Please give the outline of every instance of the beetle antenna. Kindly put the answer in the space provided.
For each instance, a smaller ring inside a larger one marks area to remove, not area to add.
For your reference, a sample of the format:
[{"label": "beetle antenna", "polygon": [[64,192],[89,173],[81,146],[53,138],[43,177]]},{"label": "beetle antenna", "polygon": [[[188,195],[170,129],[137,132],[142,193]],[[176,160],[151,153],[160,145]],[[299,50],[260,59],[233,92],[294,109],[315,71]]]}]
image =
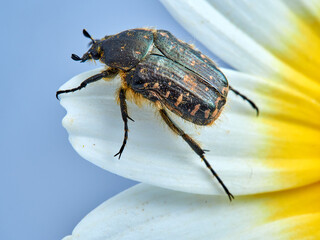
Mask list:
[{"label": "beetle antenna", "polygon": [[96,43],[95,42],[95,41],[91,36],[86,30],[87,29],[83,29],[83,35],[86,37],[91,39],[92,40],[92,44]]},{"label": "beetle antenna", "polygon": [[71,57],[73,60],[78,61],[82,60],[78,55],[74,54],[72,54]]}]

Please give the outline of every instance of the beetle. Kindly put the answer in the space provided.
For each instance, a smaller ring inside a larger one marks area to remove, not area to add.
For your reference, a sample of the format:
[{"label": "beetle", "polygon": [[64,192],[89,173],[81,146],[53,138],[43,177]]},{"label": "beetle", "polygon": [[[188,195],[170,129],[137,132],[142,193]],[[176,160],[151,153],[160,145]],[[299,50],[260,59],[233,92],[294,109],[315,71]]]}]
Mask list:
[{"label": "beetle", "polygon": [[76,61],[84,62],[88,60],[97,60],[106,65],[106,69],[97,74],[90,77],[82,82],[78,87],[70,89],[57,91],[56,96],[58,100],[60,94],[75,92],[100,79],[109,79],[119,74],[121,78],[121,86],[118,93],[118,97],[124,128],[124,138],[119,152],[114,155],[120,158],[128,140],[128,119],[134,121],[128,116],[126,97],[129,92],[136,98],[147,99],[153,103],[163,120],[174,133],[180,136],[203,161],[212,174],[219,182],[231,201],[234,197],[205,158],[205,152],[196,141],[183,131],[168,115],[168,110],[182,118],[194,124],[204,126],[212,124],[220,115],[226,102],[229,89],[248,102],[259,115],[259,110],[255,103],[229,85],[226,77],[211,59],[195,49],[189,44],[178,39],[168,31],[144,28],[127,30],[114,35],[108,35],[99,40],[95,39],[84,29],[82,34],[91,40],[91,48],[81,57],[72,53],[71,58]]}]

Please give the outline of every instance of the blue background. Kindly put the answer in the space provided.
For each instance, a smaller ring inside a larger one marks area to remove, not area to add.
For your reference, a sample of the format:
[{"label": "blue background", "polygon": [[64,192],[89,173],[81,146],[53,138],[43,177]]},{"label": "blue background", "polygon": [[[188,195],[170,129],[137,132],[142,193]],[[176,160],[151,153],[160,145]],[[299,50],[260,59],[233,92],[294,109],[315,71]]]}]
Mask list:
[{"label": "blue background", "polygon": [[55,240],[68,235],[80,220],[88,213],[104,201],[136,183],[108,172],[97,167],[78,156],[69,143],[67,133],[60,123],[66,112],[55,98],[55,92],[62,84],[75,75],[98,66],[92,64],[81,64],[70,59],[71,52],[81,56],[86,50],[89,40],[83,37],[81,29],[86,28],[94,38],[100,38],[108,34],[115,34],[126,29],[150,26],[169,30],[178,37],[190,43],[195,43],[200,50],[212,57],[214,56],[190,35],[173,19],[162,5],[157,0],[79,1],[50,1],[26,0],[24,1],[7,1],[0,9],[1,39],[1,102],[1,120],[0,149],[1,153],[0,178],[0,239]]}]

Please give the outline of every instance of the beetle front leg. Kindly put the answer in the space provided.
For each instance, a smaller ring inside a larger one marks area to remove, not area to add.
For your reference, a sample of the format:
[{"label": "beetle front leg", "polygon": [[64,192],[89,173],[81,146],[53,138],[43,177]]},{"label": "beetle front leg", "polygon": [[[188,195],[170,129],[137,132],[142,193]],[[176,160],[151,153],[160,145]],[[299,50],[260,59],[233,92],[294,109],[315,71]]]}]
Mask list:
[{"label": "beetle front leg", "polygon": [[130,119],[131,121],[135,121],[131,118],[130,118],[127,112],[127,107],[125,93],[125,91],[122,87],[119,92],[120,108],[122,117],[124,124],[124,138],[123,143],[118,153],[114,155],[115,158],[118,154],[119,156],[119,160],[121,157],[121,155],[124,149],[127,142],[128,136],[128,128],[127,119]]},{"label": "beetle front leg", "polygon": [[167,113],[164,109],[160,109],[159,111],[162,118],[172,131],[183,138],[185,142],[189,143],[188,144],[192,149],[204,162],[206,166],[211,172],[221,185],[224,190],[228,196],[231,202],[233,198],[234,200],[234,196],[230,193],[228,189],[220,178],[217,174],[213,169],[210,164],[206,159],[204,155],[204,151],[195,140],[194,140],[176,125],[170,118]]},{"label": "beetle front leg", "polygon": [[63,93],[65,93],[74,92],[79,90],[85,87],[89,84],[97,81],[103,78],[109,78],[114,77],[117,73],[118,75],[118,70],[116,69],[110,68],[98,74],[92,76],[82,82],[78,87],[70,89],[64,90],[60,90],[56,92],[56,97],[59,101],[59,95]]}]

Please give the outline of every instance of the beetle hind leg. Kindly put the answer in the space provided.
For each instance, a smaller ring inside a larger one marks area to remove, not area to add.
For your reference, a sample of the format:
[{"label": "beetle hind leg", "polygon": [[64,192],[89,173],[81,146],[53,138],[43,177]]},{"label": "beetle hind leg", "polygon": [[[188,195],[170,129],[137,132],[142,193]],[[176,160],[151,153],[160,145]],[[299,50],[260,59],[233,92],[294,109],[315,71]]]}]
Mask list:
[{"label": "beetle hind leg", "polygon": [[126,145],[128,137],[128,119],[132,120],[130,121],[135,121],[131,118],[130,118],[127,112],[127,107],[125,93],[125,91],[122,87],[119,92],[120,108],[122,117],[124,124],[124,137],[122,145],[118,153],[113,156],[115,157],[119,155],[118,159],[119,158],[120,160],[123,151]]},{"label": "beetle hind leg", "polygon": [[259,109],[255,103],[244,95],[242,94],[241,93],[230,86],[229,85],[229,89],[235,93],[235,94],[239,96],[244,100],[248,102],[251,106],[251,107],[255,109],[256,111],[257,116],[259,116]]},{"label": "beetle hind leg", "polygon": [[218,175],[213,169],[210,164],[206,159],[204,155],[205,151],[200,147],[198,143],[194,140],[182,130],[173,122],[164,109],[160,109],[159,111],[162,118],[172,131],[183,138],[184,140],[192,149],[204,162],[206,166],[211,172],[212,174],[218,181],[228,196],[228,197],[231,202],[233,198],[234,200],[234,197],[230,192]]}]

